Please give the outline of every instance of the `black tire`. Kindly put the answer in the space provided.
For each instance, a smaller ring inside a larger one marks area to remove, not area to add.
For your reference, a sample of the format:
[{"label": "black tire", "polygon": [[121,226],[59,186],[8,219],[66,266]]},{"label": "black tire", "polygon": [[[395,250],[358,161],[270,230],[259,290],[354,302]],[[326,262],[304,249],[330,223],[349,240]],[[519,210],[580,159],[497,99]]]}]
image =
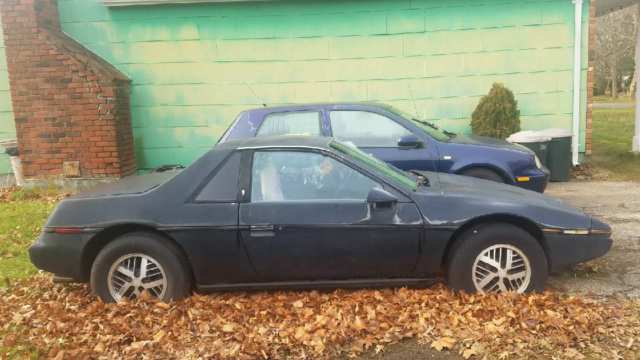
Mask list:
[{"label": "black tire", "polygon": [[112,265],[120,258],[129,254],[144,254],[156,260],[164,270],[166,277],[166,288],[160,300],[167,302],[180,299],[190,295],[192,287],[192,279],[187,262],[180,249],[170,241],[162,236],[146,232],[136,232],[123,235],[110,242],[100,251],[92,265],[90,283],[93,293],[100,297],[104,302],[114,302],[115,300],[109,292],[108,275]]},{"label": "black tire", "polygon": [[490,169],[484,168],[472,168],[461,172],[461,175],[473,177],[492,181],[500,183],[505,183],[504,179],[501,175],[494,171]]},{"label": "black tire", "polygon": [[548,264],[546,254],[537,240],[526,231],[514,225],[501,223],[489,223],[475,226],[466,231],[457,239],[452,248],[447,263],[447,282],[452,289],[468,292],[477,292],[473,279],[473,266],[476,259],[484,250],[494,245],[506,244],[516,248],[524,254],[528,260],[531,268],[531,275],[529,284],[524,292],[543,291],[548,275]]}]

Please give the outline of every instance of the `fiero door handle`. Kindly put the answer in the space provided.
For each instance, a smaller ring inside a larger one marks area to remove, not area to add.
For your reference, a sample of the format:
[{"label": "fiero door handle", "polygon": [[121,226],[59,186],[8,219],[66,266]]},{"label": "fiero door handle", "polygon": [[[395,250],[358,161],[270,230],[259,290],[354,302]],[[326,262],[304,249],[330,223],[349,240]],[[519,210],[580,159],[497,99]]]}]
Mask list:
[{"label": "fiero door handle", "polygon": [[273,225],[251,225],[250,228],[250,236],[255,237],[271,237],[275,236],[275,226]]}]

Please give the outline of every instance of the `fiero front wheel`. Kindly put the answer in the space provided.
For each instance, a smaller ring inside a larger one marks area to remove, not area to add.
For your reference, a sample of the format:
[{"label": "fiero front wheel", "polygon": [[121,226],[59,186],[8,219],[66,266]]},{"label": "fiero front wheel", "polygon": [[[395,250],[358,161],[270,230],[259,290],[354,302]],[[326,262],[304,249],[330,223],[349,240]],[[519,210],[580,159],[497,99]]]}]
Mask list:
[{"label": "fiero front wheel", "polygon": [[448,261],[447,278],[449,286],[454,289],[469,292],[489,293],[494,292],[512,292],[523,293],[533,291],[543,291],[548,274],[548,268],[546,255],[537,240],[526,231],[516,226],[509,224],[494,223],[476,226],[466,231],[455,243]]}]

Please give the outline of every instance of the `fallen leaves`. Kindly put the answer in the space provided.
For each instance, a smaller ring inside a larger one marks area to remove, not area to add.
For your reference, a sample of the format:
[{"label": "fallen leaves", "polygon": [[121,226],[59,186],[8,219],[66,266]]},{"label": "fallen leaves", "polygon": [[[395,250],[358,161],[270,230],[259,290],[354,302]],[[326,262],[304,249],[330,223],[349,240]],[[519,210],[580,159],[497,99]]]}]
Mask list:
[{"label": "fallen leaves", "polygon": [[454,338],[448,337],[441,337],[431,343],[431,347],[437,350],[437,351],[441,351],[444,349],[452,349],[456,341]]},{"label": "fallen leaves", "polygon": [[63,189],[54,186],[44,187],[23,188],[15,186],[11,187],[0,187],[0,202],[11,202],[29,200],[40,200],[52,203],[56,203],[65,198],[71,195],[71,193],[63,191]]},{"label": "fallen leaves", "polygon": [[457,294],[442,286],[419,290],[399,289],[320,292],[316,291],[290,292],[221,293],[206,296],[196,295],[178,302],[167,304],[148,299],[116,304],[105,304],[95,299],[84,285],[53,285],[48,278],[41,276],[13,284],[11,289],[0,290],[0,340],[4,348],[37,350],[40,355],[55,358],[138,358],[142,355],[153,358],[227,358],[231,359],[324,358],[359,355],[367,351],[378,353],[386,350],[390,345],[411,337],[437,351],[452,351],[466,359],[549,358],[572,359],[595,358],[634,358],[640,350],[635,340],[640,336],[640,303],[627,300],[598,300],[547,293],[522,296],[511,294],[486,296]]}]

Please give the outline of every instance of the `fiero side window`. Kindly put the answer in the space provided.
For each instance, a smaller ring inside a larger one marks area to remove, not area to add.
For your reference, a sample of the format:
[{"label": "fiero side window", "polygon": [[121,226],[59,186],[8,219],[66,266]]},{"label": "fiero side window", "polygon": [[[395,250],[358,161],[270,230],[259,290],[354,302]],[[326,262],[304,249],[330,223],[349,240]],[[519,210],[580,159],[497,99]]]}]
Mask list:
[{"label": "fiero side window", "polygon": [[238,193],[239,173],[241,156],[240,152],[235,152],[226,159],[223,164],[216,169],[215,172],[208,182],[201,190],[194,200],[197,202],[236,202]]},{"label": "fiero side window", "polygon": [[256,151],[253,158],[251,196],[251,202],[323,201],[338,201],[342,200],[357,201],[365,201],[369,192],[373,187],[383,187],[373,180],[354,169],[328,156],[313,152],[291,151]]}]

